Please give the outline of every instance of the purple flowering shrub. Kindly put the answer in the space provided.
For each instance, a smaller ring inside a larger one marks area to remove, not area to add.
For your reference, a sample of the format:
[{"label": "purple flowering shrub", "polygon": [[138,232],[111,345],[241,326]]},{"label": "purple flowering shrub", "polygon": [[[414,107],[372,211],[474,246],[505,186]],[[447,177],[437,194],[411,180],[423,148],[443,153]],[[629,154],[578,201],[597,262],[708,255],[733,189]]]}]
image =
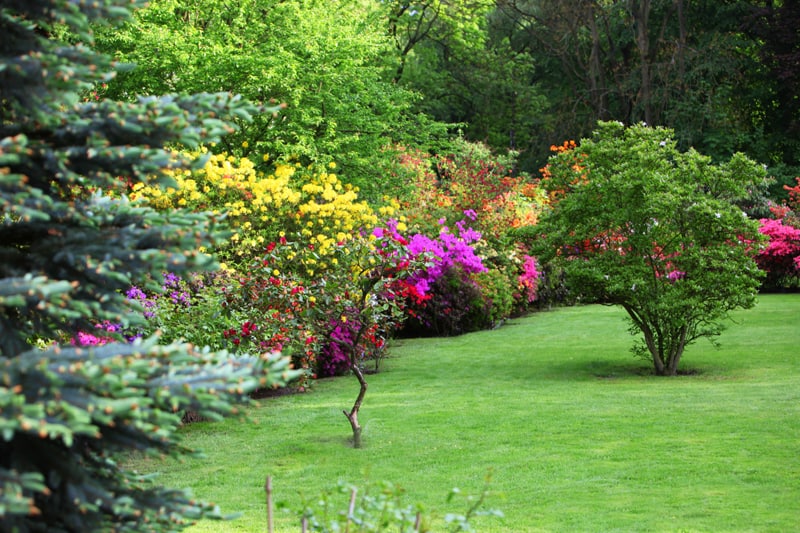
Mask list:
[{"label": "purple flowering shrub", "polygon": [[[477,276],[488,271],[481,258],[476,252],[475,247],[481,240],[482,234],[476,231],[463,219],[455,223],[455,232],[451,230],[441,218],[439,235],[434,239],[423,234],[416,234],[411,237],[408,247],[412,253],[427,253],[434,257],[431,264],[411,277],[411,281],[419,292],[427,296],[426,300],[410,305],[411,312],[403,327],[402,334],[408,336],[450,336],[485,328],[492,324],[491,299],[482,289]],[[472,210],[465,210],[464,215],[470,220],[474,220],[476,216]],[[505,306],[498,295],[498,309]]]},{"label": "purple flowering shrub", "polygon": [[423,305],[413,310],[413,315],[407,319],[401,332],[403,336],[452,336],[487,328],[491,325],[490,312],[490,303],[485,299],[480,286],[460,263],[453,263],[430,284],[427,293],[430,297]]},{"label": "purple flowering shrub", "polygon": [[343,315],[344,320],[340,317],[329,321],[330,331],[317,356],[317,375],[321,377],[329,377],[345,375],[351,370],[350,350],[355,348],[361,352],[365,351],[363,346],[355,346],[357,333],[362,325],[358,318],[358,313],[354,311]]},{"label": "purple flowering shrub", "polygon": [[427,293],[432,285],[452,267],[457,265],[467,274],[483,272],[487,270],[480,257],[476,254],[473,244],[481,240],[481,234],[470,227],[466,226],[464,219],[456,223],[457,232],[453,233],[442,218],[439,222],[441,227],[438,237],[433,239],[423,234],[416,234],[411,237],[408,246],[409,251],[413,254],[429,253],[434,258],[431,266],[412,276],[411,281],[423,295]]},{"label": "purple flowering shrub", "polygon": [[237,319],[225,307],[225,296],[233,279],[224,272],[209,272],[201,274],[193,274],[185,278],[170,272],[164,272],[157,290],[149,290],[134,284],[124,293],[132,308],[129,324],[114,324],[107,321],[96,325],[95,331],[78,333],[68,341],[75,346],[99,346],[115,340],[126,340],[130,343],[137,338],[146,337],[158,332],[163,343],[178,341],[189,342],[198,346],[208,346],[215,350],[222,349],[236,351],[238,344],[231,343],[225,334],[230,323],[237,324]]}]

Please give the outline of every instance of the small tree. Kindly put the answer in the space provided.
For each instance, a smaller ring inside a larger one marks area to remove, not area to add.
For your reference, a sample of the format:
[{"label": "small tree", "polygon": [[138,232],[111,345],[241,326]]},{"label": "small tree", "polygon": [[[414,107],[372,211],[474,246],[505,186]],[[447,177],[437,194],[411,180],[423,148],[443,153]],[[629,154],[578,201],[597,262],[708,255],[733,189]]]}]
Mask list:
[{"label": "small tree", "polygon": [[[184,409],[215,418],[234,411],[233,401],[245,398],[254,388],[276,385],[293,376],[280,356],[235,358],[182,344],[158,345],[156,337],[130,344],[122,340],[88,348],[54,343],[104,324],[131,325],[138,315],[123,293],[135,281],[157,289],[162,270],[180,273],[213,267],[213,259],[196,251],[214,241],[213,221],[206,215],[177,211],[160,214],[129,201],[97,193],[159,173],[163,168],[190,166],[191,161],[176,160],[163,147],[169,144],[193,145],[231,131],[231,117],[248,118],[255,108],[228,94],[155,97],[124,103],[100,100],[82,101],[81,95],[110,76],[112,65],[107,57],[92,52],[89,21],[120,19],[144,2],[121,0],[70,2],[63,0],[3,0],[0,4],[0,176],[0,521],[3,531],[155,531],[180,529],[186,519],[215,513],[215,508],[193,500],[184,491],[155,486],[146,478],[121,468],[116,458],[135,450],[159,454],[185,454],[176,433]],[[67,45],[49,37],[64,28],[85,44]]]},{"label": "small tree", "polygon": [[623,307],[630,317],[632,334],[642,333],[642,341],[634,347],[635,353],[651,358],[657,375],[675,375],[686,345],[699,338],[717,336],[730,310],[753,307],[761,276],[753,257],[759,249],[758,223],[747,218],[733,202],[743,198],[765,180],[764,168],[738,153],[727,162],[717,165],[695,151],[678,152],[671,130],[638,125],[625,128],[621,123],[601,122],[592,138],[583,140],[578,147],[565,149],[550,158],[543,181],[554,204],[541,222],[536,246],[540,260],[564,268],[570,287],[589,300]]}]

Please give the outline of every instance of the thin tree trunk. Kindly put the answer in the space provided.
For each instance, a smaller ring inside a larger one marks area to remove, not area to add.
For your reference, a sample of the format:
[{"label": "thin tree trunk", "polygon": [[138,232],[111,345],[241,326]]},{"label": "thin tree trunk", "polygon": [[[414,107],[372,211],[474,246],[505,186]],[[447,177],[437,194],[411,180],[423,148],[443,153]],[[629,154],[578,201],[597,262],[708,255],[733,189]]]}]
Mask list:
[{"label": "thin tree trunk", "polygon": [[636,40],[640,58],[641,87],[640,88],[641,103],[643,111],[644,120],[648,125],[652,125],[652,76],[650,68],[650,48],[649,21],[651,6],[650,0],[641,0],[640,2],[630,1],[630,11],[634,18],[636,29]]},{"label": "thin tree trunk", "polygon": [[358,413],[366,393],[368,385],[359,366],[355,363],[352,367],[352,371],[359,382],[360,386],[360,390],[356,400],[349,414],[346,410],[342,411],[349,421],[353,432],[353,442],[354,448],[361,448],[361,439],[362,429],[358,421]]},{"label": "thin tree trunk", "polygon": [[684,351],[689,328],[685,326],[681,328],[681,329],[679,338],[671,351],[668,363],[668,375],[673,376],[677,375],[677,370],[680,359]]}]

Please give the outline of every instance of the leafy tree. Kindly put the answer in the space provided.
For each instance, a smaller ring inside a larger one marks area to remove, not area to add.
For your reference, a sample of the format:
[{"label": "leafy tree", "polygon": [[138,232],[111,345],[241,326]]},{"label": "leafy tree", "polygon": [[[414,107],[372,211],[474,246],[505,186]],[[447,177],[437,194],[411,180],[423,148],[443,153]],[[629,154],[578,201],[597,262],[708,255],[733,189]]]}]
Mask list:
[{"label": "leafy tree", "polygon": [[749,220],[733,202],[764,181],[765,169],[739,153],[718,166],[696,151],[679,152],[671,130],[640,125],[627,128],[617,122],[601,122],[592,137],[551,157],[543,181],[553,200],[552,209],[541,219],[536,247],[541,261],[563,268],[571,288],[590,300],[623,307],[629,316],[632,334],[641,333],[643,340],[634,347],[635,353],[651,358],[657,375],[675,375],[686,345],[701,337],[712,338],[720,333],[729,310],[753,306],[761,275],[753,259],[761,240],[756,221]]},{"label": "leafy tree", "polygon": [[505,33],[491,31],[494,20],[491,14],[497,2],[484,0],[429,0],[422,2],[393,1],[381,2],[385,8],[389,31],[395,45],[397,64],[395,78],[398,83],[423,95],[414,107],[438,121],[458,124],[467,139],[485,142],[499,151],[525,149],[532,133],[540,129],[544,122],[540,113],[545,103],[536,86],[531,84],[534,67],[530,54],[512,49]]},{"label": "leafy tree", "polygon": [[800,25],[800,2],[794,0],[781,2],[767,1],[752,2],[751,15],[746,19],[745,30],[762,45],[756,50],[762,67],[752,77],[752,86],[758,89],[749,102],[744,102],[742,110],[750,110],[752,124],[763,131],[763,137],[757,145],[763,155],[760,159],[772,165],[777,178],[772,191],[775,196],[783,196],[782,186],[792,184],[794,179],[800,172],[800,100],[797,96],[800,91],[800,35],[797,30]]},{"label": "leafy tree", "polygon": [[[191,167],[192,161],[175,159],[163,146],[170,144],[195,145],[232,131],[232,118],[246,119],[257,109],[229,93],[138,98],[126,103],[103,100],[82,101],[79,95],[111,77],[110,58],[92,51],[89,21],[121,20],[142,2],[115,0],[76,3],[62,0],[2,0],[0,8],[0,154],[0,470],[0,519],[4,531],[155,531],[180,529],[187,519],[216,513],[212,506],[194,501],[184,491],[160,487],[119,465],[119,456],[135,450],[162,455],[187,454],[176,433],[184,409],[215,418],[235,411],[233,403],[259,387],[275,386],[293,376],[280,356],[236,358],[185,344],[157,345],[157,337],[129,343],[117,334],[117,341],[90,348],[57,343],[104,325],[105,330],[132,325],[139,314],[123,293],[134,281],[156,289],[163,270],[181,273],[214,267],[213,259],[197,251],[215,240],[215,221],[206,215],[177,211],[160,214],[117,195],[113,197],[95,191],[119,191],[124,181],[138,182],[167,168]],[[67,44],[51,37],[65,28],[82,44]]]},{"label": "leafy tree", "polygon": [[253,101],[275,100],[287,106],[279,115],[259,114],[237,134],[223,140],[223,149],[236,155],[269,154],[272,160],[289,157],[304,163],[337,161],[342,176],[362,189],[362,198],[373,199],[383,194],[378,170],[391,155],[390,145],[400,143],[426,146],[445,134],[445,126],[434,124],[411,107],[417,95],[392,82],[393,67],[387,67],[385,57],[392,57],[392,45],[371,1],[347,0],[342,2],[257,0],[230,2],[223,0],[154,0],[124,27],[98,31],[98,47],[122,62],[134,65],[108,84],[107,95],[123,99],[139,93],[158,94],[169,92],[234,91]]}]

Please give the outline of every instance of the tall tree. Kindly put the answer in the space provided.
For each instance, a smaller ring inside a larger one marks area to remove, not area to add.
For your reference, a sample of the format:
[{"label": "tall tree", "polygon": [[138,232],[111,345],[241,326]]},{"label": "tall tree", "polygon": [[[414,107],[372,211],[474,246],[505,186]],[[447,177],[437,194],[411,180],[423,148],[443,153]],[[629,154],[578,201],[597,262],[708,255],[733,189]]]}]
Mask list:
[{"label": "tall tree", "polygon": [[742,21],[747,20],[753,3],[736,0],[687,2],[683,0],[584,0],[568,3],[539,0],[499,0],[496,14],[498,25],[509,37],[512,49],[530,54],[535,68],[531,81],[548,100],[547,121],[530,148],[543,160],[552,142],[589,135],[597,120],[619,120],[627,124],[641,122],[672,127],[682,148],[692,146],[721,161],[738,149],[761,161],[765,159],[755,115],[745,111],[759,104],[762,85],[758,80],[758,43],[742,31]]},{"label": "tall tree", "polygon": [[[108,531],[177,530],[193,517],[216,514],[212,506],[194,501],[183,491],[161,487],[120,466],[118,459],[133,450],[162,455],[191,453],[180,445],[176,430],[183,410],[192,409],[211,418],[234,412],[234,403],[258,387],[275,385],[292,376],[282,358],[234,357],[183,344],[159,346],[156,337],[129,343],[120,335],[106,331],[109,343],[94,348],[71,345],[68,340],[80,332],[125,328],[141,316],[123,293],[134,281],[141,284],[158,278],[165,269],[176,273],[212,268],[215,261],[197,250],[215,239],[215,222],[209,215],[179,212],[160,214],[117,195],[108,197],[100,191],[115,191],[122,181],[140,182],[168,167],[191,167],[192,161],[176,160],[164,146],[177,144],[192,146],[232,131],[232,118],[247,119],[257,108],[228,93],[135,98],[125,103],[105,100],[83,102],[80,95],[113,76],[109,57],[93,52],[89,21],[120,21],[143,2],[116,0],[77,3],[60,0],[2,0],[0,8],[0,98],[0,456],[0,521],[5,531]],[[69,45],[51,37],[67,28],[80,44]]]},{"label": "tall tree", "polygon": [[168,92],[234,91],[253,101],[266,102],[271,99],[286,105],[280,115],[259,114],[236,135],[230,136],[219,148],[241,155],[268,153],[272,159],[290,156],[302,162],[336,160],[343,179],[362,187],[362,197],[380,197],[379,172],[387,147],[398,142],[427,146],[445,134],[446,129],[418,114],[412,107],[417,95],[392,82],[395,68],[384,59],[393,56],[393,46],[373,3],[362,0],[345,0],[336,2],[288,0],[247,0],[239,3],[222,0],[154,0],[123,27],[98,32],[98,48],[132,67],[108,84],[107,95],[124,99],[143,90],[150,95]]}]

